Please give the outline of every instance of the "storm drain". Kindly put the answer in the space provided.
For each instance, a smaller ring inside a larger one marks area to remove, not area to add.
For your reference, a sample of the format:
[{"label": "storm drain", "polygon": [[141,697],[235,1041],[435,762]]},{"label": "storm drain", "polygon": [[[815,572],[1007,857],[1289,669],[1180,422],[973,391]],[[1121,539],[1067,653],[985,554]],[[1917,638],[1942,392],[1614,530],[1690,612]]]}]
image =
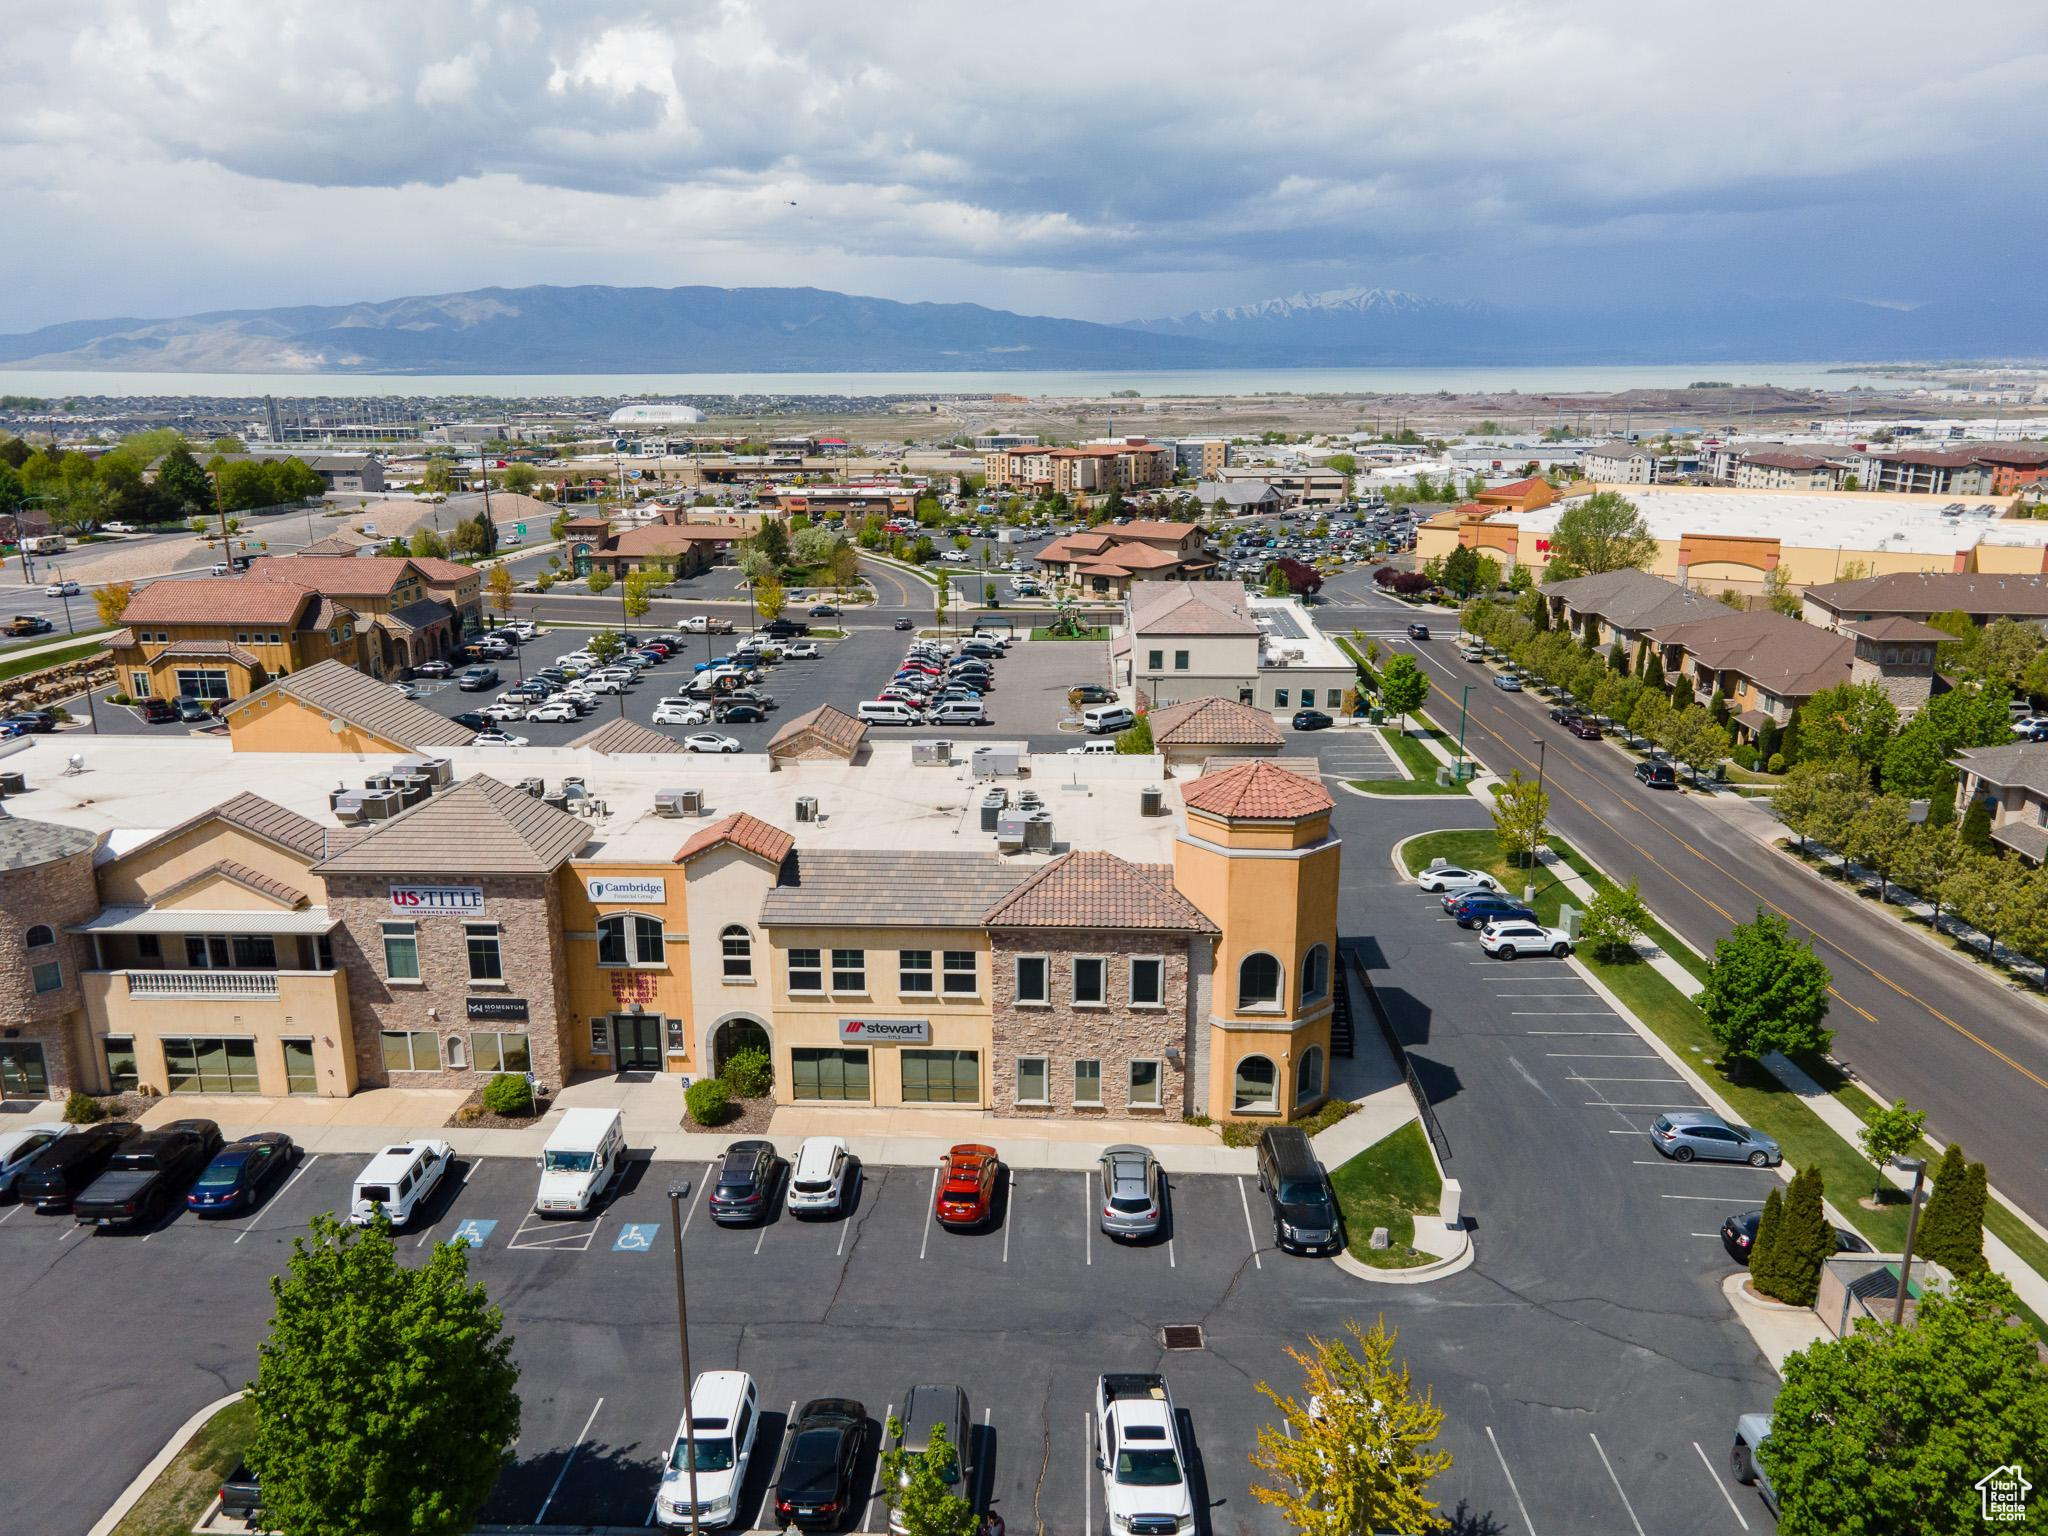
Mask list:
[{"label": "storm drain", "polygon": [[1205,1347],[1203,1328],[1199,1325],[1168,1325],[1161,1328],[1161,1344],[1166,1351],[1183,1351],[1200,1350]]}]

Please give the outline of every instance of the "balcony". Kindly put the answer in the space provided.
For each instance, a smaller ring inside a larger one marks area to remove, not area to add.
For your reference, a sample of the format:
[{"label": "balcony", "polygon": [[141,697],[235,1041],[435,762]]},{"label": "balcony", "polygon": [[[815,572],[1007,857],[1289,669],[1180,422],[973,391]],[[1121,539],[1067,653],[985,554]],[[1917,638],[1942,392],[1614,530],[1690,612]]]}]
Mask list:
[{"label": "balcony", "polygon": [[192,968],[87,970],[80,978],[89,1023],[93,1032],[126,1035],[205,1033],[232,1022],[248,1032],[347,1034],[350,1018],[346,974],[340,970],[249,970]]},{"label": "balcony", "polygon": [[129,997],[140,998],[275,1000],[279,995],[279,973],[275,971],[190,968],[158,970],[129,970],[118,974],[125,975]]}]

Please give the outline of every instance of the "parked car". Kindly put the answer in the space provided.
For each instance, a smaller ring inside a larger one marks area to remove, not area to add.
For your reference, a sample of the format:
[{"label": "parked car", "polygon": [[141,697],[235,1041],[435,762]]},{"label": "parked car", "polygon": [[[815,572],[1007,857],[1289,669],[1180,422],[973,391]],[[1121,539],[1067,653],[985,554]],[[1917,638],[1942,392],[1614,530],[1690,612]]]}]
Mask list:
[{"label": "parked car", "polygon": [[688,726],[702,725],[709,720],[709,712],[706,706],[700,703],[678,702],[664,700],[657,707],[650,718],[654,725]]},{"label": "parked car", "polygon": [[1292,726],[1294,730],[1304,732],[1321,730],[1331,727],[1334,723],[1333,717],[1323,711],[1312,709],[1304,709],[1296,712],[1292,718]]},{"label": "parked car", "polygon": [[18,1200],[45,1215],[69,1210],[76,1195],[94,1181],[127,1142],[140,1134],[140,1128],[131,1122],[115,1121],[86,1126],[45,1145],[16,1175],[15,1187]]},{"label": "parked car", "polygon": [[1419,622],[1413,622],[1406,625],[1406,633],[1411,640],[1428,641],[1431,637],[1428,625]]},{"label": "parked car", "polygon": [[[1747,1265],[1762,1215],[1761,1208],[1730,1215],[1721,1226],[1719,1235],[1729,1256],[1740,1264]],[[1835,1253],[1865,1253],[1874,1251],[1872,1245],[1859,1234],[1840,1227],[1832,1227]]]},{"label": "parked car", "polygon": [[785,660],[807,660],[818,659],[821,653],[817,642],[808,640],[794,642],[784,653]]},{"label": "parked car", "polygon": [[1524,687],[1521,677],[1514,673],[1501,673],[1495,675],[1493,679],[1493,686],[1504,691],[1513,692],[1524,691]]},{"label": "parked car", "polygon": [[1415,876],[1418,885],[1424,892],[1440,892],[1467,887],[1479,887],[1496,892],[1502,889],[1499,883],[1493,876],[1460,866],[1444,864],[1422,870]]},{"label": "parked car", "polygon": [[522,698],[509,697],[489,704],[479,714],[488,722],[507,722],[525,720],[529,707]]},{"label": "parked car", "polygon": [[[746,1372],[723,1370],[700,1373],[693,1382],[687,1414],[690,1436],[679,1423],[662,1475],[654,1512],[657,1523],[664,1527],[718,1528],[732,1523],[739,1517],[738,1502],[743,1489],[759,1423],[758,1393],[753,1379]],[[693,1469],[696,1519],[692,1520]]]},{"label": "parked car", "polygon": [[573,700],[555,698],[536,705],[526,711],[524,717],[528,722],[572,722],[580,718],[579,710]]},{"label": "parked car", "polygon": [[73,1213],[76,1221],[100,1228],[146,1224],[158,1218],[179,1201],[222,1144],[218,1124],[201,1118],[173,1121],[128,1141],[115,1153],[99,1176],[73,1199]]},{"label": "parked car", "polygon": [[417,677],[432,679],[446,678],[451,675],[452,669],[448,662],[436,659],[432,659],[418,663],[411,669]]},{"label": "parked car", "polygon": [[472,745],[499,746],[522,748],[529,745],[529,738],[524,736],[510,735],[500,729],[493,728],[478,732],[472,740]]},{"label": "parked car", "polygon": [[1101,1479],[1107,1529],[1115,1533],[1192,1532],[1197,1526],[1181,1420],[1163,1376],[1147,1373],[1108,1373],[1099,1377],[1096,1410],[1098,1440],[1094,1456]]},{"label": "parked car", "polygon": [[803,1405],[790,1429],[787,1447],[775,1480],[775,1513],[778,1523],[805,1529],[829,1529],[847,1522],[862,1491],[857,1488],[856,1471],[866,1439],[866,1411],[860,1402],[848,1399],[817,1399]]},{"label": "parked car", "polygon": [[1757,1167],[1775,1166],[1783,1156],[1776,1140],[1747,1126],[1732,1125],[1711,1111],[1672,1111],[1660,1113],[1653,1122],[1649,1136],[1659,1153],[1680,1163],[1700,1159],[1748,1163]]},{"label": "parked car", "polygon": [[1673,764],[1661,761],[1646,761],[1636,765],[1635,776],[1638,781],[1653,789],[1677,789],[1677,781]]},{"label": "parked car", "polygon": [[1101,1230],[1112,1237],[1135,1238],[1155,1235],[1160,1231],[1164,1205],[1163,1174],[1159,1164],[1146,1147],[1124,1143],[1105,1149],[1098,1166],[1102,1187]]},{"label": "parked car", "polygon": [[1764,1413],[1742,1414],[1738,1419],[1731,1452],[1731,1472],[1736,1482],[1745,1486],[1755,1486],[1761,1499],[1775,1517],[1779,1511],[1779,1501],[1776,1491],[1755,1452],[1769,1435],[1773,1415]]},{"label": "parked car", "polygon": [[1580,711],[1571,706],[1562,704],[1553,707],[1549,712],[1549,717],[1554,723],[1566,724],[1579,717]]},{"label": "parked car", "polygon": [[219,1487],[220,1513],[230,1518],[240,1520],[254,1530],[264,1510],[259,1479],[244,1460],[239,1460]]},{"label": "parked car", "polygon": [[1467,662],[1483,662],[1486,654],[1483,646],[1476,644],[1469,644],[1460,648],[1459,653],[1460,658]]},{"label": "parked car", "polygon": [[460,691],[474,692],[496,687],[502,678],[496,668],[482,664],[475,664],[464,668],[457,678],[457,686]]},{"label": "parked car", "polygon": [[1083,684],[1069,689],[1067,697],[1070,704],[1076,706],[1113,703],[1117,696],[1115,690],[1103,685],[1095,684]]},{"label": "parked car", "polygon": [[[909,1457],[921,1462],[935,1454],[936,1429],[943,1429],[950,1454],[934,1468],[942,1482],[952,1490],[971,1498],[976,1485],[972,1446],[972,1423],[965,1390],[956,1384],[916,1384],[905,1392],[900,1420],[903,1430],[899,1444]],[[891,1507],[888,1527],[893,1536],[908,1536],[909,1524],[901,1507]],[[912,1473],[907,1466],[899,1479],[900,1488],[910,1487]]]},{"label": "parked car", "polygon": [[186,723],[209,723],[213,718],[210,707],[210,701],[190,696],[181,696],[175,700],[174,706],[179,720]]},{"label": "parked car", "polygon": [[969,1230],[986,1224],[993,1217],[995,1188],[999,1164],[995,1150],[985,1144],[955,1144],[943,1161],[934,1200],[934,1215],[939,1224],[952,1230]]},{"label": "parked car", "polygon": [[695,732],[681,740],[686,751],[725,754],[739,753],[742,749],[740,742],[734,738],[713,732]]},{"label": "parked car", "polygon": [[1267,1195],[1274,1226],[1274,1243],[1284,1251],[1309,1254],[1336,1252],[1343,1244],[1342,1223],[1333,1192],[1305,1132],[1294,1126],[1273,1126],[1262,1131],[1257,1150],[1258,1188]]},{"label": "parked car", "polygon": [[481,731],[489,729],[491,722],[479,712],[462,712],[451,716],[453,722],[473,731]]},{"label": "parked car", "polygon": [[1536,914],[1530,909],[1497,893],[1486,893],[1459,898],[1445,910],[1462,928],[1473,929],[1491,922],[1516,919],[1534,922]]},{"label": "parked car", "polygon": [[1579,739],[1595,741],[1601,740],[1604,734],[1602,729],[1594,720],[1582,715],[1572,717],[1564,723],[1568,733]]},{"label": "parked car", "polygon": [[74,1127],[61,1122],[36,1122],[0,1132],[0,1195],[14,1194],[17,1178],[42,1150],[53,1141],[70,1133]]},{"label": "parked car", "polygon": [[1498,959],[1513,960],[1520,954],[1546,953],[1559,958],[1569,955],[1573,948],[1571,938],[1560,928],[1548,928],[1532,921],[1520,919],[1507,919],[1489,923],[1480,930],[1482,950]]},{"label": "parked car", "polygon": [[763,1221],[773,1214],[775,1196],[783,1165],[771,1142],[761,1139],[745,1139],[729,1145],[707,1202],[713,1220],[723,1225]]},{"label": "parked car", "polygon": [[792,1216],[844,1215],[857,1175],[857,1164],[841,1137],[809,1136],[800,1144],[791,1172],[787,1206]]},{"label": "parked car", "polygon": [[186,1195],[186,1208],[200,1215],[230,1215],[254,1208],[268,1191],[280,1185],[303,1154],[288,1135],[276,1132],[261,1132],[240,1138],[217,1151]]},{"label": "parked car", "polygon": [[801,621],[778,617],[760,625],[756,633],[773,638],[789,638],[809,635],[809,626]]},{"label": "parked car", "polygon": [[387,1216],[394,1229],[404,1229],[420,1211],[455,1162],[452,1146],[444,1140],[426,1139],[386,1146],[366,1164],[353,1182],[347,1219],[353,1226],[371,1226],[380,1212]]}]

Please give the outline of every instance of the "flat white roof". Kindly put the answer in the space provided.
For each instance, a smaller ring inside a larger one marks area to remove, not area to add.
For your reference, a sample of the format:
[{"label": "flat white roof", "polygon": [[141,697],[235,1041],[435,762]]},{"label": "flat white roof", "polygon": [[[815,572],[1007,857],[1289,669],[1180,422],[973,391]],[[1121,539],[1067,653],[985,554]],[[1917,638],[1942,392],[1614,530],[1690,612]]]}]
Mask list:
[{"label": "flat white roof", "polygon": [[[952,737],[960,760],[951,765],[913,765],[912,741],[945,735],[940,731],[870,743],[866,762],[804,761],[772,769],[765,754],[606,756],[580,749],[461,747],[435,753],[450,760],[458,780],[483,771],[507,783],[540,776],[553,791],[565,776],[579,776],[604,813],[590,817],[592,840],[578,858],[643,863],[667,861],[707,822],[744,811],[791,833],[801,848],[994,851],[994,835],[980,830],[980,799],[987,785],[971,779],[965,759],[973,746],[1015,752],[1033,768],[1028,777],[995,780],[1012,791],[1034,790],[1053,816],[1055,853],[1071,847],[1105,850],[1136,862],[1167,863],[1183,816],[1179,782],[1166,777],[1159,756],[1026,756],[1021,743]],[[220,738],[97,737],[69,732],[24,738],[28,745],[7,755],[6,766],[25,775],[28,790],[6,801],[12,815],[106,833],[127,847],[247,790],[330,827],[341,826],[328,807],[330,790],[361,785],[365,776],[417,754],[236,753]],[[657,791],[702,788],[706,810],[701,818],[656,815]],[[1140,815],[1140,790],[1151,785],[1165,791],[1161,816]],[[798,822],[794,805],[800,795],[818,800],[819,820]],[[66,761],[82,756],[83,772],[65,775]],[[1031,864],[1049,855],[1016,855]]]},{"label": "flat white roof", "polygon": [[[1983,542],[2048,547],[2048,521],[1999,519],[2006,499],[1981,496],[1910,496],[1809,493],[1678,491],[1636,486],[1616,486],[1638,508],[1654,537],[1674,543],[1686,534],[1774,538],[1787,547],[1932,554],[1964,552]],[[1547,535],[1573,501],[1568,499],[1538,510],[1498,514],[1488,521]],[[1944,516],[1944,509],[1959,504],[1966,510],[1959,516]]]}]

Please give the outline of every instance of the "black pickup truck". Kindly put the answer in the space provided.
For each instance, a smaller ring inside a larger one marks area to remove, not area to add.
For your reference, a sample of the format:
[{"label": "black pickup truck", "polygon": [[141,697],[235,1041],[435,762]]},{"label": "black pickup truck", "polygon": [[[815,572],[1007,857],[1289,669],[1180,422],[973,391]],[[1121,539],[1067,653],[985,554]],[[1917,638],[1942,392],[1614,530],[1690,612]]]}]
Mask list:
[{"label": "black pickup truck", "polygon": [[70,1208],[76,1196],[97,1178],[113,1156],[141,1131],[133,1122],[115,1121],[91,1125],[52,1141],[19,1175],[16,1182],[17,1199],[44,1214],[60,1213]]},{"label": "black pickup truck", "polygon": [[142,1224],[156,1219],[176,1203],[222,1145],[222,1135],[215,1121],[187,1118],[134,1138],[116,1151],[102,1174],[73,1199],[73,1215],[79,1223],[104,1227]]}]

